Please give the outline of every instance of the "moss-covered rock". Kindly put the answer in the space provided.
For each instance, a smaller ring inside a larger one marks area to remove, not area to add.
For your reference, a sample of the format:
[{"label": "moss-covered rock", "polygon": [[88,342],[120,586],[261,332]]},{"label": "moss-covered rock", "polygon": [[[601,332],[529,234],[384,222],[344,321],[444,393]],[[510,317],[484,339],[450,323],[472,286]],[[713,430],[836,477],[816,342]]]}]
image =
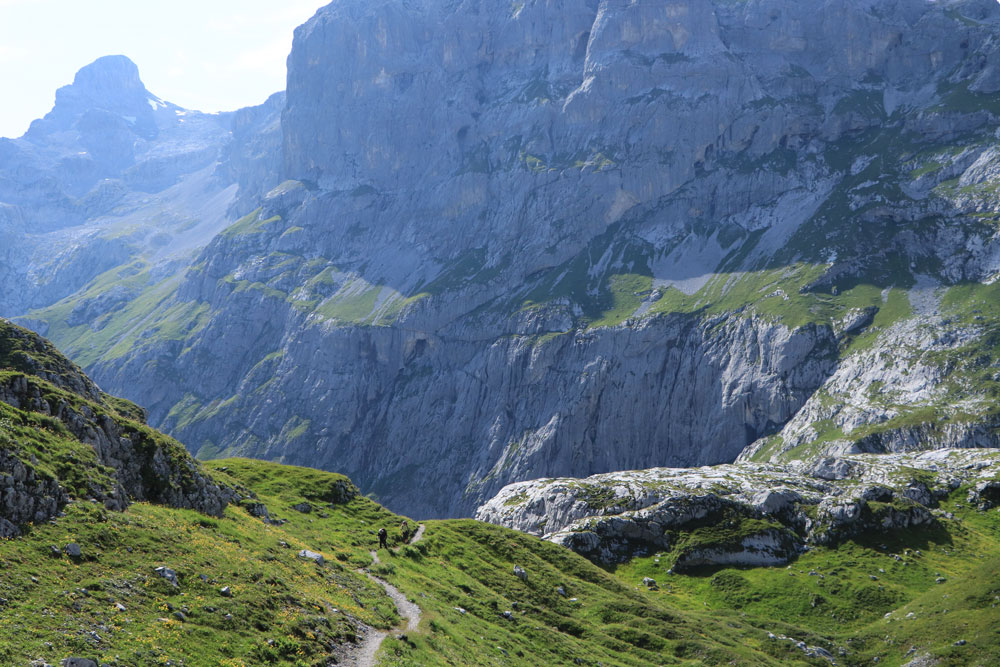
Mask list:
[{"label": "moss-covered rock", "polygon": [[104,395],[90,379],[44,340],[24,329],[0,320],[0,471],[4,485],[0,495],[0,517],[14,525],[45,521],[58,513],[71,497],[96,500],[110,509],[123,510],[131,501],[147,501],[219,515],[237,493],[209,477],[179,443],[141,423],[145,413],[132,403]]}]

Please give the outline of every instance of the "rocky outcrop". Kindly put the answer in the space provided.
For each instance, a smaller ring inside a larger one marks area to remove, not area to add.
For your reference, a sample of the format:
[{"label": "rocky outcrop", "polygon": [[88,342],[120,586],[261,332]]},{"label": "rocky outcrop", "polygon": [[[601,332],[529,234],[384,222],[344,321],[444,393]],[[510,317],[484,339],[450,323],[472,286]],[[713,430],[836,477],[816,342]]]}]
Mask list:
[{"label": "rocky outcrop", "polygon": [[[602,515],[599,519],[587,518],[570,524],[570,528],[545,536],[599,563],[608,564],[626,562],[637,555],[674,551],[677,555],[672,569],[679,571],[714,565],[765,566],[784,564],[804,549],[805,543],[801,536],[777,523],[769,525],[751,520],[767,513],[755,513],[746,506],[715,494],[678,495],[634,512]],[[489,517],[489,511],[481,509],[477,516]]]},{"label": "rocky outcrop", "polygon": [[233,491],[217,484],[203,473],[182,447],[144,425],[129,421],[113,413],[109,407],[68,400],[66,396],[54,395],[31,377],[21,375],[0,380],[0,401],[14,408],[55,418],[80,442],[93,448],[98,464],[113,470],[114,487],[90,486],[88,494],[113,509],[124,509],[130,500],[157,502],[175,507],[192,509],[218,516],[235,496]]},{"label": "rocky outcrop", "polygon": [[1000,505],[1000,480],[993,479],[980,482],[976,484],[974,488],[969,491],[967,502],[976,505],[979,509],[986,510],[991,509]]},{"label": "rocky outcrop", "polygon": [[[228,503],[239,499],[237,492],[210,479],[180,445],[140,422],[144,415],[140,408],[101,394],[90,381],[47,343],[29,332],[6,323],[0,326],[0,402],[10,409],[0,425],[0,518],[5,522],[0,528],[13,536],[22,524],[44,521],[55,516],[73,495],[101,502],[109,509],[122,510],[132,501],[149,501],[220,516]],[[26,365],[38,373],[23,370]]]},{"label": "rocky outcrop", "polygon": [[0,448],[0,539],[13,537],[20,534],[19,525],[31,523],[42,523],[56,516],[63,506],[70,500],[65,489],[61,487],[57,480],[47,477],[8,452]]},{"label": "rocky outcrop", "polygon": [[1000,470],[1000,453],[996,450],[940,450],[918,454],[857,455],[807,464],[801,462],[783,466],[743,463],[695,469],[656,469],[598,475],[584,479],[544,479],[511,484],[477,511],[476,518],[535,534],[565,546],[597,562],[608,564],[625,562],[636,555],[675,551],[675,570],[711,565],[767,566],[785,563],[813,544],[833,546],[849,539],[932,525],[938,518],[937,501],[960,487],[970,486],[969,501],[988,509],[994,496],[995,477]]},{"label": "rocky outcrop", "polygon": [[[999,417],[994,413],[989,395],[991,380],[975,377],[973,368],[992,353],[992,323],[975,313],[975,305],[962,304],[944,313],[940,303],[948,289],[929,279],[909,290],[906,306],[913,309],[913,316],[884,328],[868,347],[843,358],[822,385],[775,436],[759,440],[741,453],[740,460],[784,460],[794,451],[798,457],[866,453],[889,453],[953,447],[1000,448]],[[959,399],[949,388],[958,385],[965,388]]]},{"label": "rocky outcrop", "polygon": [[778,528],[771,528],[749,535],[737,537],[717,543],[704,546],[694,546],[683,549],[674,562],[673,570],[677,572],[692,570],[701,567],[731,566],[750,567],[766,567],[784,565],[798,553],[801,548],[801,543],[792,532]]}]

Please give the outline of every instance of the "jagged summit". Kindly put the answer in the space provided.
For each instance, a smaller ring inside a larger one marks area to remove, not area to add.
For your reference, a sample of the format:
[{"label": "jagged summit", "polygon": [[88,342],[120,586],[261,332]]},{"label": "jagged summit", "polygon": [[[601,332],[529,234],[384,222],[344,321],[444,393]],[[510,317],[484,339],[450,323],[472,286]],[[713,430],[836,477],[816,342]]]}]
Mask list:
[{"label": "jagged summit", "polygon": [[112,95],[119,91],[132,90],[145,93],[146,89],[140,77],[138,68],[134,62],[125,55],[110,55],[104,56],[81,68],[76,74],[72,86],[61,89],[63,91],[70,89],[92,92],[98,95]]},{"label": "jagged summit", "polygon": [[[0,204],[0,218],[14,223],[14,232],[21,228],[42,231],[70,227],[112,211],[129,212],[124,203],[130,192],[158,193],[178,183],[183,178],[213,165],[232,136],[229,114],[204,114],[166,102],[145,87],[136,64],[124,55],[105,56],[79,69],[72,83],[57,89],[53,108],[42,118],[34,121],[22,138],[0,140]],[[180,205],[212,199],[179,194]],[[217,187],[226,188],[225,175]]]},{"label": "jagged summit", "polygon": [[[33,122],[24,138],[36,142],[45,141],[52,133],[76,130],[84,134],[99,134],[103,141],[108,134],[117,130],[126,130],[148,139],[155,137],[159,130],[153,113],[167,105],[146,89],[135,63],[124,55],[113,55],[100,58],[82,68],[76,73],[73,83],[58,89],[53,109],[43,118]],[[86,142],[97,146],[98,141]]]}]

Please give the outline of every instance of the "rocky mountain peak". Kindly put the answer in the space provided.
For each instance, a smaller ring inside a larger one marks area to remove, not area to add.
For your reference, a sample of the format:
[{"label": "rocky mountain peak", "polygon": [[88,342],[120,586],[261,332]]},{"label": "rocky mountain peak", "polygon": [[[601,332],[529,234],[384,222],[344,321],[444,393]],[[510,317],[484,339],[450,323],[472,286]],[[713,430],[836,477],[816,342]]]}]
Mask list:
[{"label": "rocky mountain peak", "polygon": [[138,68],[133,61],[123,55],[108,55],[100,58],[80,69],[76,74],[72,86],[62,89],[62,91],[74,90],[83,93],[89,94],[98,99],[113,98],[124,93],[147,93],[146,89],[140,77]]},{"label": "rocky mountain peak", "polygon": [[34,121],[24,138],[38,142],[45,140],[54,132],[76,130],[85,135],[126,130],[148,139],[156,136],[158,130],[153,113],[165,104],[145,88],[135,63],[122,54],[103,57],[80,69],[75,76],[73,83],[57,89],[54,108],[42,119]]}]

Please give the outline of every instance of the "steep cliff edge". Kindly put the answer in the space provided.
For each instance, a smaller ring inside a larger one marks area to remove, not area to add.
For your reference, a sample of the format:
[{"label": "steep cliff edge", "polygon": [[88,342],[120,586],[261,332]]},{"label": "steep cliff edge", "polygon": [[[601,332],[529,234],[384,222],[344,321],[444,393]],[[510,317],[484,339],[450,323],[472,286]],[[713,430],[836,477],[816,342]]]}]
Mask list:
[{"label": "steep cliff edge", "polygon": [[727,462],[739,455],[778,459],[837,452],[992,444],[996,312],[991,306],[999,253],[992,151],[1000,121],[995,35],[1000,7],[994,2],[680,2],[661,4],[610,2],[436,2],[333,2],[296,32],[281,125],[285,180],[259,199],[260,208],[216,237],[169,292],[143,292],[105,320],[99,335],[65,323],[74,302],[31,314],[103,384],[148,405],[152,418],[205,458],[233,452],[341,469],[389,505],[429,516],[467,514],[510,481],[548,475],[584,476],[608,470]]}]

